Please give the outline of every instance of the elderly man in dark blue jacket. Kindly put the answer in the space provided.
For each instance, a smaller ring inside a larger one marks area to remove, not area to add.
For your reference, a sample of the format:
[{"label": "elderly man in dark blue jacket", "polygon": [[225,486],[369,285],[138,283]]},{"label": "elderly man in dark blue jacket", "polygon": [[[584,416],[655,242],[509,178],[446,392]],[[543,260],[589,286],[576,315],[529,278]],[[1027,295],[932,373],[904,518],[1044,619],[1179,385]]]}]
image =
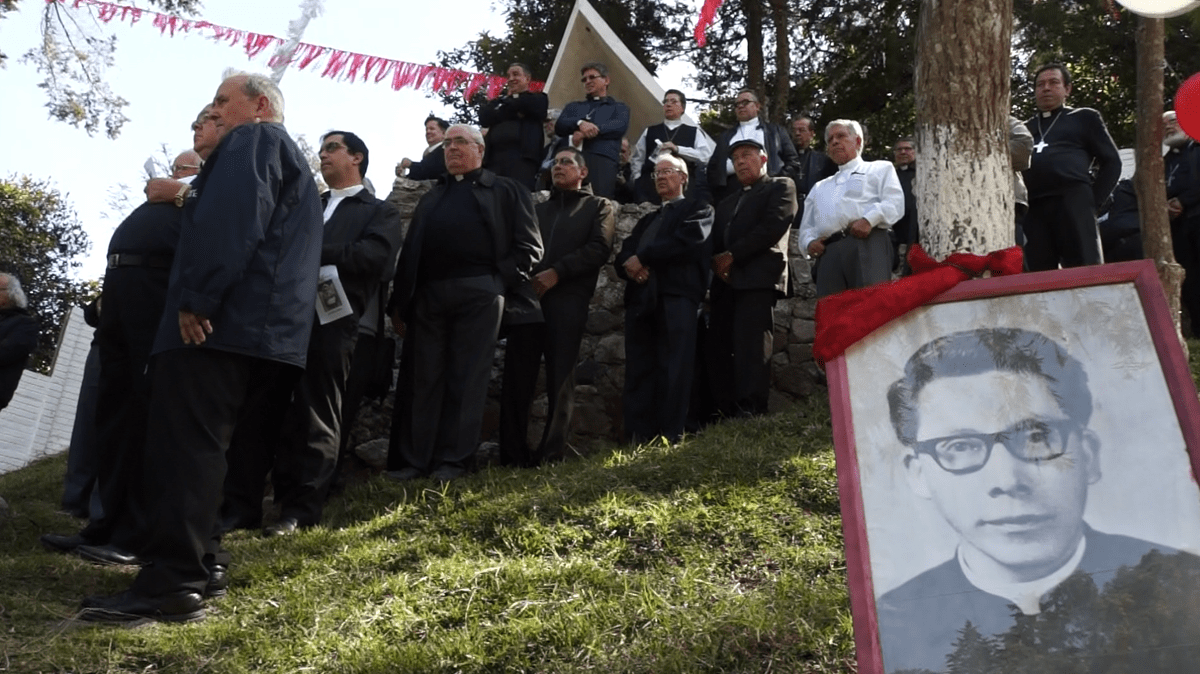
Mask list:
[{"label": "elderly man in dark blue jacket", "polygon": [[143,556],[147,562],[129,590],[114,596],[85,598],[81,619],[112,622],[146,618],[173,622],[197,620],[204,617],[203,597],[225,593],[228,558],[214,534],[226,465],[225,456],[237,419],[252,415],[268,394],[296,381],[304,367],[313,322],[322,236],[321,208],[315,182],[304,157],[283,126],[283,97],[275,83],[260,75],[234,74],[222,82],[213,101],[212,115],[222,139],[192,186],[197,198],[185,205],[179,243],[171,271],[166,307],[154,346],[151,365],[152,399],[147,432],[146,487],[156,508]]},{"label": "elderly man in dark blue jacket", "polygon": [[608,198],[614,198],[620,159],[621,143],[629,127],[631,115],[629,107],[607,94],[610,81],[607,68],[603,63],[594,62],[585,64],[581,69],[581,78],[586,94],[586,100],[567,103],[555,124],[555,133],[568,139],[569,144],[584,153],[590,176],[589,180],[595,195]]}]

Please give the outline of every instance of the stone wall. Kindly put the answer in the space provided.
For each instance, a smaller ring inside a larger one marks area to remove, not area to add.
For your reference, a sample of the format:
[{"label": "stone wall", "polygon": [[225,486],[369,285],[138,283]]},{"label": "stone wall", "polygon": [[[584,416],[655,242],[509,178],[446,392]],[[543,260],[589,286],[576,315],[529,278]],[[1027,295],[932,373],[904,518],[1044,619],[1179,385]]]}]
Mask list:
[{"label": "stone wall", "polygon": [[[624,284],[610,264],[602,270],[588,320],[577,370],[576,408],[573,445],[580,451],[599,443],[619,440],[622,428],[621,395],[624,372]],[[781,300],[775,309],[775,333],[770,410],[783,410],[796,400],[817,390],[822,375],[811,358],[814,332],[815,293],[811,282],[802,283],[796,298]],[[366,406],[353,440],[359,442],[386,435],[391,400]],[[483,431],[483,440],[495,440],[499,406],[500,377],[503,363],[503,346],[502,342],[497,349]],[[398,178],[388,199],[400,208],[406,227],[416,203],[430,184]],[[649,204],[620,206],[618,215],[615,251],[641,216],[655,207]],[[546,413],[546,399],[539,382],[539,392],[532,409],[530,436],[532,446],[540,436]],[[801,277],[807,280],[807,265],[800,260]]]}]

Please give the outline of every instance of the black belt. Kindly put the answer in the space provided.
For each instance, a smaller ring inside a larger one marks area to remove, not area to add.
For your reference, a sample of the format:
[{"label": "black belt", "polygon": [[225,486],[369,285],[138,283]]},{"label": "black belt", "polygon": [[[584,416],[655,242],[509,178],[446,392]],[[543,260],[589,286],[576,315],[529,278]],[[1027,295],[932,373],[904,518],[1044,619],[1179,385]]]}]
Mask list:
[{"label": "black belt", "polygon": [[827,247],[844,239],[849,235],[849,229],[843,229],[829,236],[822,240],[824,246]]},{"label": "black belt", "polygon": [[165,254],[116,253],[107,255],[108,269],[123,267],[142,267],[162,269],[169,269],[172,265],[173,255]]}]

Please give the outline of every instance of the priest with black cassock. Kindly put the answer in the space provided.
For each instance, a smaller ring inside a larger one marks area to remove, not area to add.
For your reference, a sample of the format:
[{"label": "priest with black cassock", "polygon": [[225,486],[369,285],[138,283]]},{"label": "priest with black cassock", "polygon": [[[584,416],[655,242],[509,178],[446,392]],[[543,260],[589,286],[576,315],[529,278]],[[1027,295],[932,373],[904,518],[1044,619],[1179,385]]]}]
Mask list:
[{"label": "priest with black cassock", "polygon": [[543,125],[548,109],[548,98],[545,93],[529,91],[532,72],[524,63],[512,63],[507,70],[508,82],[505,93],[485,103],[480,110],[480,124],[487,129],[485,154],[483,166],[501,176],[512,178],[528,189],[533,189],[543,154]]}]

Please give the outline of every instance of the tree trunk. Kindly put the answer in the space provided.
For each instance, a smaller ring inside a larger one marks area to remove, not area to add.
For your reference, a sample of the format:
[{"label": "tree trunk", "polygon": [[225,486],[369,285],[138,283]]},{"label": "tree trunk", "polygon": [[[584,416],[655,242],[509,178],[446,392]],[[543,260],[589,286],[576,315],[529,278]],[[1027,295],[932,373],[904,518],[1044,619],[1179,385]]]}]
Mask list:
[{"label": "tree trunk", "polygon": [[758,96],[764,95],[764,64],[763,41],[764,15],[763,11],[762,0],[743,0],[743,5],[747,21],[746,26],[747,52],[747,80],[745,86],[756,92]]},{"label": "tree trunk", "polygon": [[915,187],[921,242],[931,256],[940,259],[953,252],[966,251],[983,254],[1014,245],[1014,210],[1013,173],[1007,145],[1010,92],[1010,48],[1013,17],[1012,0],[922,0],[917,34],[916,103],[917,169]]},{"label": "tree trunk", "polygon": [[775,29],[775,64],[776,73],[774,91],[769,117],[770,121],[779,124],[785,123],[791,83],[790,44],[790,29],[788,17],[788,5],[787,0],[770,0],[772,21]]},{"label": "tree trunk", "polygon": [[1185,270],[1174,259],[1169,220],[1166,211],[1164,168],[1161,151],[1163,129],[1162,118],[1163,103],[1164,35],[1163,20],[1139,17],[1136,34],[1137,52],[1136,171],[1134,180],[1138,201],[1144,251],[1146,257],[1155,261],[1159,277],[1168,301],[1177,331],[1183,344],[1180,322],[1180,292]]}]

